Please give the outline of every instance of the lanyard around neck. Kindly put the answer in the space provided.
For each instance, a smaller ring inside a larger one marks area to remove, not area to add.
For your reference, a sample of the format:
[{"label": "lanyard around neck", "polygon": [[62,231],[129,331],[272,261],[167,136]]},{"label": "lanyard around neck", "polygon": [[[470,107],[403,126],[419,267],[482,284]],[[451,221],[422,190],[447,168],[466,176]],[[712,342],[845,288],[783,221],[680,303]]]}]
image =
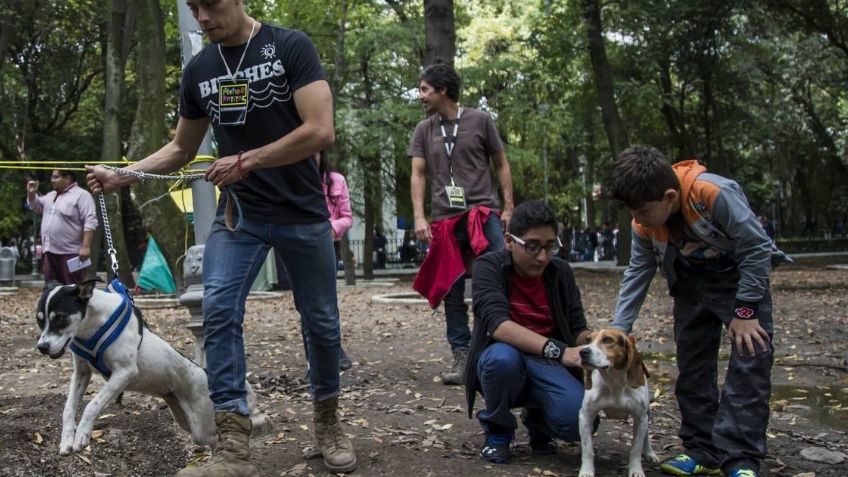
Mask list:
[{"label": "lanyard around neck", "polygon": [[[243,51],[235,70],[236,74],[239,72],[240,68],[245,57],[247,51],[255,29],[256,24],[256,20],[254,18],[253,21],[249,37]],[[218,43],[218,51],[221,58],[225,66],[229,79],[233,82],[235,82],[235,77],[233,73],[232,73],[222,52],[220,43]]]},{"label": "lanyard around neck", "polygon": [[458,110],[457,115],[455,119],[452,137],[449,142],[448,139],[444,124],[445,120],[441,116],[440,127],[443,138],[448,161],[449,171],[451,179],[451,186],[455,185],[452,170],[452,154],[455,149],[457,138],[460,119],[463,109],[461,106]]}]

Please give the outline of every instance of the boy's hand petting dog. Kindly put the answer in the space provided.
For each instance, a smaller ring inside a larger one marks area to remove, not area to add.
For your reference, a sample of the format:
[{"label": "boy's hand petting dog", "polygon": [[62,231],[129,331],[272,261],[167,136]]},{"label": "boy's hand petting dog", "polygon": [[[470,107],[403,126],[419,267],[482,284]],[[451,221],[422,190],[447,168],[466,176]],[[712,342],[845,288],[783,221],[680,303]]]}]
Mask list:
[{"label": "boy's hand petting dog", "polygon": [[565,348],[560,361],[564,366],[573,367],[577,367],[581,366],[580,350],[585,346],[579,346],[575,347],[569,347]]},{"label": "boy's hand petting dog", "polygon": [[[767,344],[770,340],[768,333],[761,327],[757,319],[746,320],[734,318],[729,325],[728,334],[732,343],[736,348],[738,353],[744,356],[747,350],[751,356],[755,356],[758,350],[763,351],[767,351]],[[754,342],[758,345],[756,348]]]}]

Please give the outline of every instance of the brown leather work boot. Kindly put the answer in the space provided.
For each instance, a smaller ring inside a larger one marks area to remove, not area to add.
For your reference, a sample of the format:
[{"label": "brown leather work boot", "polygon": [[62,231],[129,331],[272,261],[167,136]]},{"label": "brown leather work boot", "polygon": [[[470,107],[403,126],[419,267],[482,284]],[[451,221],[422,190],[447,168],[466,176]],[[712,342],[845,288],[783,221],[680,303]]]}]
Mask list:
[{"label": "brown leather work boot", "polygon": [[218,436],[218,442],[212,457],[207,463],[199,467],[184,468],[177,473],[177,477],[259,477],[259,472],[250,462],[249,442],[252,430],[250,417],[233,412],[216,412],[215,417]]},{"label": "brown leather work boot", "polygon": [[441,378],[444,385],[461,385],[465,384],[465,369],[469,353],[469,349],[465,348],[459,348],[453,351],[454,359],[450,370],[441,374]]},{"label": "brown leather work boot", "polygon": [[337,413],[338,403],[337,397],[322,401],[313,401],[314,409],[313,413],[314,435],[316,443],[316,450],[320,450],[326,468],[333,473],[342,473],[354,471],[357,466],[357,460],[351,441],[344,435]]}]

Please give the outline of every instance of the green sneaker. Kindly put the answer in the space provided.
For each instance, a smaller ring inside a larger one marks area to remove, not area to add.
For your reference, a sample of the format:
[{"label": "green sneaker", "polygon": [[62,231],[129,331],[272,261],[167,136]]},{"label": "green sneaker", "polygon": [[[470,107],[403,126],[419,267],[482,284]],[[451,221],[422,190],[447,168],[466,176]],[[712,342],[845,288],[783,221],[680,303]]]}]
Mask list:
[{"label": "green sneaker", "polygon": [[718,468],[707,467],[699,464],[692,458],[685,454],[680,454],[678,456],[664,460],[660,465],[660,469],[666,473],[679,476],[702,475],[721,475],[722,471]]},{"label": "green sneaker", "polygon": [[738,468],[733,470],[729,475],[729,477],[759,477],[755,471],[751,469],[742,468]]}]

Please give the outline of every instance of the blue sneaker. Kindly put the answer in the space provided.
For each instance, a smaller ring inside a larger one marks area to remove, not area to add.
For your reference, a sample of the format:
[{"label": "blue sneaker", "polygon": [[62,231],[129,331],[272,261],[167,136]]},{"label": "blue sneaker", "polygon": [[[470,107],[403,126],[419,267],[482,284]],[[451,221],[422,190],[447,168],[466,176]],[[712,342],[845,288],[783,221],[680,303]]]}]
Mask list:
[{"label": "blue sneaker", "polygon": [[680,455],[664,460],[660,465],[660,469],[665,473],[679,476],[702,475],[721,475],[722,471],[718,468],[707,467],[697,463],[694,459],[685,454]]},{"label": "blue sneaker", "polygon": [[485,461],[500,464],[504,464],[509,463],[511,455],[510,448],[513,437],[513,434],[486,434],[485,442],[481,452],[481,459]]},{"label": "blue sneaker", "polygon": [[727,477],[759,477],[758,473],[751,469],[737,468],[732,471]]}]

